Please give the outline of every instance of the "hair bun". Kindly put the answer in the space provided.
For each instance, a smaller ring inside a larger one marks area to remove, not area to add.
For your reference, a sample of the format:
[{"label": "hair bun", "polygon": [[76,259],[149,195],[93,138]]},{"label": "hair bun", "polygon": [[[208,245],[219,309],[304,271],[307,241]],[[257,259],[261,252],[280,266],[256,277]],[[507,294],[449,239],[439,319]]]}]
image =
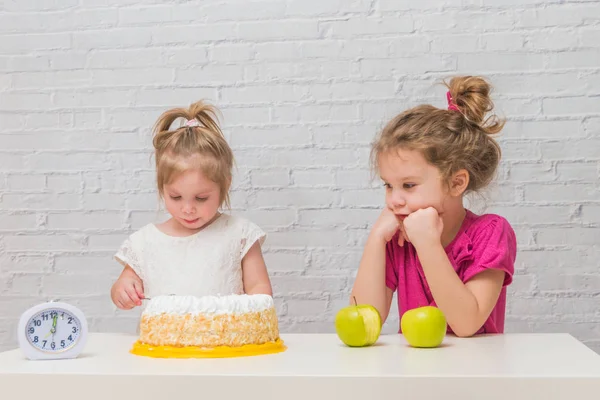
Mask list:
[{"label": "hair bun", "polygon": [[500,121],[496,115],[485,116],[495,108],[490,96],[492,89],[491,85],[483,78],[476,76],[458,76],[451,79],[446,85],[448,87],[453,103],[463,116],[470,122],[478,125],[488,134],[494,134],[498,132],[502,129],[504,122]]}]

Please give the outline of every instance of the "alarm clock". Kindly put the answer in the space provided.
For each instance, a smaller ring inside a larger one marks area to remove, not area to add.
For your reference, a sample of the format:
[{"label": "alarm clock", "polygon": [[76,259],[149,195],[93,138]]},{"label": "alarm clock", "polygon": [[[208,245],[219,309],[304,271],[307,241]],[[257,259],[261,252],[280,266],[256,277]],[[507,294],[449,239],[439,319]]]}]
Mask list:
[{"label": "alarm clock", "polygon": [[50,301],[32,307],[22,314],[19,321],[17,334],[19,346],[27,358],[33,360],[76,358],[82,351],[87,340],[88,332],[87,321],[82,311],[76,307],[67,303]]}]

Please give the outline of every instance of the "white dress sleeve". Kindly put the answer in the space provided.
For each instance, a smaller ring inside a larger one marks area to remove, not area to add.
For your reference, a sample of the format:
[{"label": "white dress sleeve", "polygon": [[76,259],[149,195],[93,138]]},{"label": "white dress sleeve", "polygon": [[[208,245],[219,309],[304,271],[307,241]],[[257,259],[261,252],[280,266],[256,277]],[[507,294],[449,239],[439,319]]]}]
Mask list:
[{"label": "white dress sleeve", "polygon": [[124,266],[130,266],[138,276],[143,280],[142,265],[142,258],[139,250],[135,244],[134,235],[132,235],[125,240],[115,255],[114,258]]},{"label": "white dress sleeve", "polygon": [[261,246],[262,246],[266,238],[266,234],[259,226],[248,220],[244,220],[242,228],[241,247],[240,259],[244,259],[243,258],[254,244],[258,241]]}]

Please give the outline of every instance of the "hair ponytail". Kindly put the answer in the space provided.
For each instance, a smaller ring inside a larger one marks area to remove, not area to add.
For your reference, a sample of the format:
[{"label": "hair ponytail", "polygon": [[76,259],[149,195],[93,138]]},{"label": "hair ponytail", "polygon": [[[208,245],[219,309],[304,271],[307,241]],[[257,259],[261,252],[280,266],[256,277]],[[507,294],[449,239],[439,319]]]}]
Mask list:
[{"label": "hair ponytail", "polygon": [[[232,181],[233,153],[226,140],[218,124],[216,108],[204,102],[200,101],[192,104],[189,108],[174,108],[163,113],[158,119],[154,126],[154,134],[153,143],[155,150],[157,181],[157,186],[161,197],[165,185],[172,181],[177,175],[191,168],[199,168],[206,177],[219,185],[221,189],[221,202],[230,207],[228,191]],[[176,120],[181,118],[185,119],[184,123],[175,128],[171,129]]]}]

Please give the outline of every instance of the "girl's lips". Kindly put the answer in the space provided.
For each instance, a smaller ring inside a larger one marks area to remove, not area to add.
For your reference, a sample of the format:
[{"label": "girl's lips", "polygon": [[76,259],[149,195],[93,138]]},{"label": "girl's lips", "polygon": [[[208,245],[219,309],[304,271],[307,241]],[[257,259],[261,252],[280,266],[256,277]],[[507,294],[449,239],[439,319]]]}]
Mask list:
[{"label": "girl's lips", "polygon": [[186,223],[191,224],[196,222],[200,219],[198,218],[192,220],[184,219],[183,219]]}]

